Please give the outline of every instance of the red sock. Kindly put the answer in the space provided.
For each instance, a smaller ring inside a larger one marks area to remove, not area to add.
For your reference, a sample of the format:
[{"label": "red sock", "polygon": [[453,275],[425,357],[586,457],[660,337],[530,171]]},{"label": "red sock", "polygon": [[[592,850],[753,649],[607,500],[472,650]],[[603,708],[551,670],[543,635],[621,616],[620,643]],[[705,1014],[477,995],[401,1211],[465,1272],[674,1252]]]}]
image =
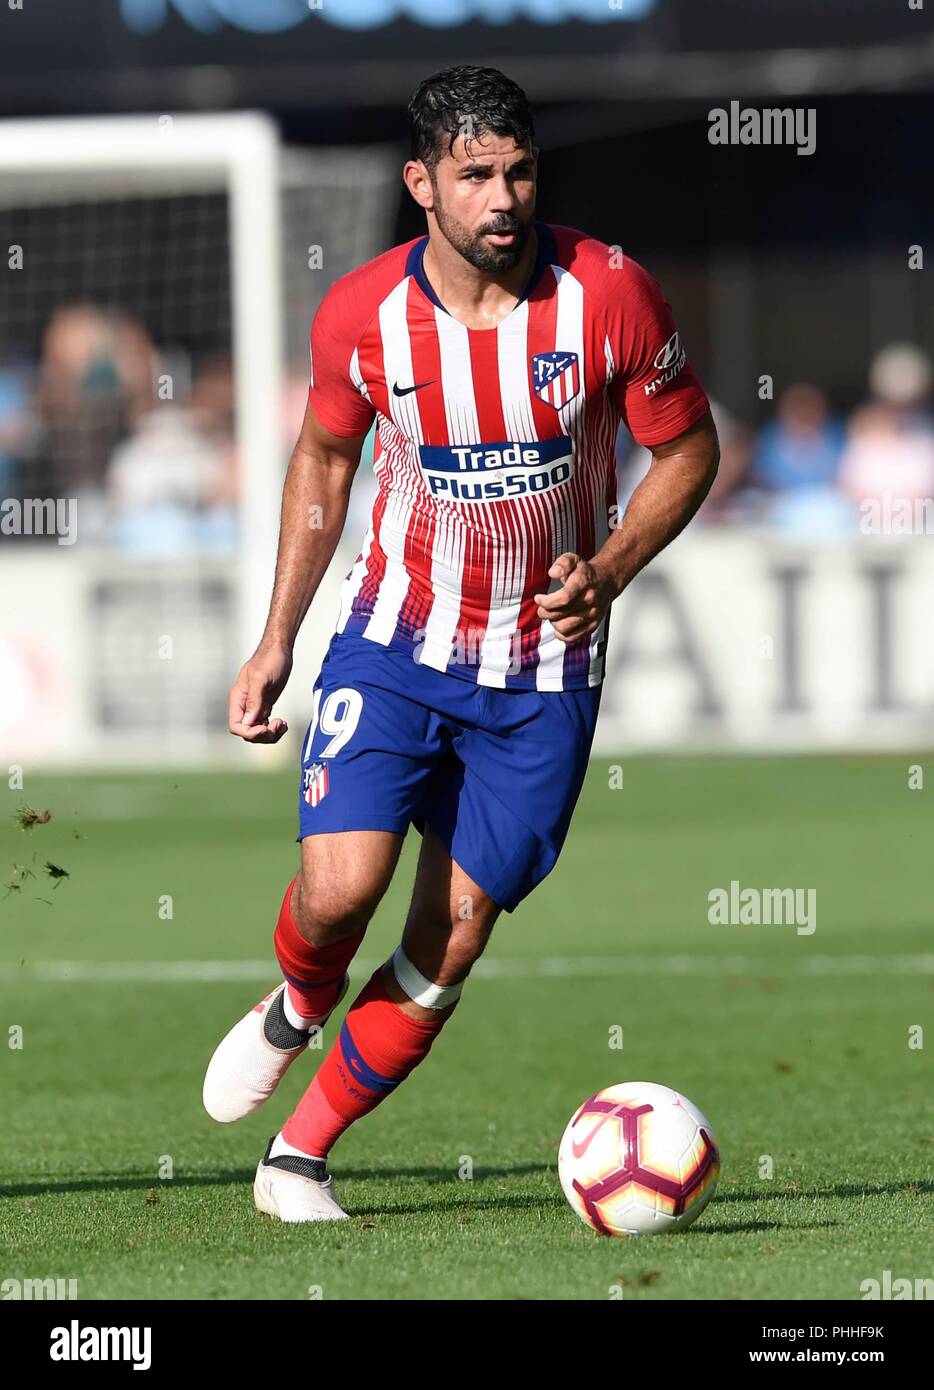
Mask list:
[{"label": "red sock", "polygon": [[290,1002],[298,1013],[307,1018],[320,1018],[329,1013],[336,1000],[348,967],[365,935],[365,929],[354,935],[325,946],[314,946],[300,934],[289,907],[294,880],[286,889],[274,935],[274,947],[279,964],[287,983]]},{"label": "red sock", "polygon": [[305,1153],[323,1158],[352,1122],[375,1108],[427,1055],[433,1042],[453,1010],[447,1009],[436,1018],[420,1020],[411,1017],[387,995],[379,966],[348,1012],[340,1033],[319,1068],[311,1084],[281,1133],[286,1142]]}]

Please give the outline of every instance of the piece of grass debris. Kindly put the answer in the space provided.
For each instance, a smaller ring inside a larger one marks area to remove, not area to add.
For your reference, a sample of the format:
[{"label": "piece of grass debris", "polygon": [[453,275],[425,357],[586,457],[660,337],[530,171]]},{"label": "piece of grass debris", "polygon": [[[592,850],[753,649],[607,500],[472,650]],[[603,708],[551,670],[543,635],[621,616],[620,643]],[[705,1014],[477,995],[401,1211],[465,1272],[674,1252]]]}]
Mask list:
[{"label": "piece of grass debris", "polygon": [[12,874],[10,880],[3,885],[7,891],[4,897],[8,897],[13,893],[21,891],[25,880],[29,878],[35,878],[34,872],[27,867],[14,862],[12,865]]},{"label": "piece of grass debris", "polygon": [[70,872],[60,866],[54,864],[50,861],[46,861],[45,868],[47,875],[54,880],[53,888],[57,888],[61,880],[70,877]]}]

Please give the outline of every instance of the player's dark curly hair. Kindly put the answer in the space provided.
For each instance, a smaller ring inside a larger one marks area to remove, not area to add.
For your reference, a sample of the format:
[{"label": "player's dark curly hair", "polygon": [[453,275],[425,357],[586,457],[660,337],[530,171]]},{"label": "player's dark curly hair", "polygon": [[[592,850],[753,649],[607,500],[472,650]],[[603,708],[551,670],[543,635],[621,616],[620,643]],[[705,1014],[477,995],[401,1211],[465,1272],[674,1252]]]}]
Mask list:
[{"label": "player's dark curly hair", "polygon": [[436,165],[445,153],[450,153],[457,136],[465,136],[467,140],[487,133],[513,137],[517,146],[534,145],[534,126],[532,113],[527,97],[521,88],[497,69],[461,64],[424,79],[415,90],[408,104],[411,158],[421,160],[433,175]]}]

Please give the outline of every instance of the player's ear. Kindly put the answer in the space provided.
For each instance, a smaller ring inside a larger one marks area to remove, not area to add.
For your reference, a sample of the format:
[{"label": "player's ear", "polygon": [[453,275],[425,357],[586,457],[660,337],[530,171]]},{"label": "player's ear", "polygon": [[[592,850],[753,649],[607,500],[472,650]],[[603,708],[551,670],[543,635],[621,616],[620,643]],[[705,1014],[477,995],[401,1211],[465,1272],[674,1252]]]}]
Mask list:
[{"label": "player's ear", "polygon": [[403,181],[413,199],[426,211],[431,210],[433,206],[433,189],[430,175],[423,161],[409,159],[404,166],[402,173]]}]

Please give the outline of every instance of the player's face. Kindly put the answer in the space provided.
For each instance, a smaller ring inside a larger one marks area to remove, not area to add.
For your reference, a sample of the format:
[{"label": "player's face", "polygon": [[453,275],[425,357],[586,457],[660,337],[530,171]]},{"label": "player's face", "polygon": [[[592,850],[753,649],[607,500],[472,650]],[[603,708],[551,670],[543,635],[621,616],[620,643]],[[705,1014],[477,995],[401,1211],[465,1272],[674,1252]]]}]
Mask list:
[{"label": "player's face", "polygon": [[450,153],[439,161],[432,180],[434,212],[440,231],[462,256],[477,269],[492,274],[511,269],[519,260],[526,245],[534,216],[536,163],[534,153],[527,147],[517,147],[512,138],[487,134],[466,141],[458,137]]}]

